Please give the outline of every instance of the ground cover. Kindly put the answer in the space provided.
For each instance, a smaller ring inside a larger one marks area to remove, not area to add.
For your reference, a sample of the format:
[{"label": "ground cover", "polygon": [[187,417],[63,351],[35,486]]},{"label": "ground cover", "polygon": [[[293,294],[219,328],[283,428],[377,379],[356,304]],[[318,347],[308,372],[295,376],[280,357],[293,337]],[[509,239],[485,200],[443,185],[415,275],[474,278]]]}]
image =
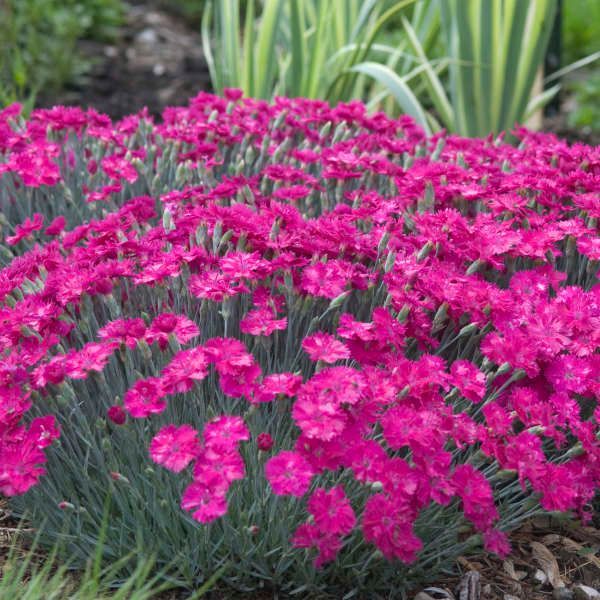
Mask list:
[{"label": "ground cover", "polygon": [[15,105],[0,112],[0,205],[4,236],[1,259],[0,487],[17,513],[27,512],[47,543],[66,535],[66,550],[84,563],[97,543],[109,502],[104,560],[114,560],[134,550],[153,556],[179,585],[195,587],[219,571],[222,583],[239,591],[274,589],[285,593],[396,597],[480,546],[503,557],[511,550],[506,533],[535,516],[559,513],[590,523],[599,477],[598,421],[600,288],[598,284],[599,149],[518,129],[518,147],[492,137],[471,140],[441,133],[429,138],[409,119],[370,115],[358,101],[331,108],[324,102],[281,98],[272,103],[246,99],[229,89],[225,98],[200,93],[186,108],[168,108],[158,124],[144,111],[115,123],[95,111],[61,107],[36,111],[24,121]]}]

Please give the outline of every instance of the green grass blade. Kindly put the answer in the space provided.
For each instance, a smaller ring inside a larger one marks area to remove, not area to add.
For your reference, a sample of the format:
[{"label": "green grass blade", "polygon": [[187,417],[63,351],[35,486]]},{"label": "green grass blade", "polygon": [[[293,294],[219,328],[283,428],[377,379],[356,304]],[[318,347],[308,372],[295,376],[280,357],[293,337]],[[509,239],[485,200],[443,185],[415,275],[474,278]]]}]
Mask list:
[{"label": "green grass blade", "polygon": [[448,129],[454,122],[454,112],[441,82],[428,59],[415,31],[407,20],[404,17],[402,21],[406,32],[408,41],[413,51],[424,67],[424,79],[430,98],[442,121]]},{"label": "green grass blade", "polygon": [[476,70],[476,109],[479,117],[478,122],[478,128],[481,134],[485,134],[487,129],[491,129],[491,114],[492,70],[493,57],[495,49],[493,45],[492,31],[493,27],[493,4],[487,0],[477,4],[479,21],[478,31],[479,35],[475,40],[475,53],[478,66]]},{"label": "green grass blade", "polygon": [[[526,50],[524,42],[524,34],[530,3],[516,0],[505,0],[504,11],[503,51],[501,55],[503,59],[503,65],[502,74],[503,78],[501,98],[501,109],[499,119],[494,125],[494,133],[511,128],[515,125],[512,116],[513,112],[512,107],[519,79],[521,75],[519,66],[522,64],[523,54]],[[526,45],[530,45],[534,41],[530,39]],[[497,84],[497,89],[501,84]]]},{"label": "green grass blade", "polygon": [[211,46],[211,32],[210,28],[213,8],[213,2],[209,0],[206,4],[203,13],[201,27],[202,48],[209,71],[210,76],[213,87],[216,93],[222,93],[223,87],[221,76],[221,70],[216,68],[213,52]]},{"label": "green grass blade", "polygon": [[315,98],[317,94],[319,81],[323,73],[323,67],[325,60],[325,39],[327,27],[329,23],[332,7],[330,3],[323,1],[319,3],[316,27],[313,44],[310,51],[310,57],[307,70],[306,97],[311,98]]},{"label": "green grass blade", "polygon": [[273,82],[275,78],[277,64],[276,53],[276,47],[279,23],[282,10],[283,3],[278,0],[266,0],[261,17],[259,30],[256,42],[256,65],[257,71],[256,75],[258,82],[255,91],[255,96],[261,98],[268,99],[272,96]]},{"label": "green grass blade", "polygon": [[[363,44],[358,45],[348,64],[351,66],[363,62],[381,29],[396,15],[418,0],[400,0],[380,16],[375,23],[366,36]],[[351,75],[346,77],[344,74],[335,78],[326,93],[325,98],[332,100],[339,98],[347,98],[350,90],[354,87],[359,71],[349,69]]]},{"label": "green grass blade", "polygon": [[242,87],[248,95],[253,95],[254,91],[253,87],[255,82],[254,37],[254,27],[255,15],[254,0],[248,0],[246,6],[245,24],[243,31],[244,37],[243,41],[244,53],[244,71],[242,75],[242,79],[243,83]]},{"label": "green grass blade", "polygon": [[217,582],[223,575],[227,569],[229,565],[226,564],[221,567],[197,590],[187,599],[190,600],[197,600],[202,597],[212,589]]},{"label": "green grass blade", "polygon": [[470,136],[475,136],[478,132],[478,114],[476,109],[477,105],[475,94],[475,73],[479,66],[474,52],[473,43],[475,33],[470,15],[473,5],[472,1],[455,0],[452,4],[456,39],[454,41],[458,48],[458,55],[462,61],[456,64],[458,85],[455,110],[459,116],[463,132]]},{"label": "green grass blade", "polygon": [[521,120],[531,97],[531,93],[538,68],[542,66],[553,25],[557,7],[557,0],[541,1],[530,4],[527,24],[528,28],[525,37],[530,43],[526,44],[526,50],[521,57],[522,61],[517,85],[508,119],[507,128],[512,127],[517,120]]},{"label": "green grass blade", "polygon": [[534,114],[538,110],[545,106],[559,91],[561,87],[559,83],[549,88],[542,93],[532,98],[529,102],[524,112],[523,120],[526,120]]},{"label": "green grass blade", "polygon": [[241,84],[241,72],[240,33],[239,10],[239,0],[221,0],[217,5],[217,9],[215,13],[216,21],[216,30],[218,33],[220,45],[222,79],[221,83],[223,87],[239,87]]},{"label": "green grass blade", "polygon": [[290,25],[291,73],[289,89],[292,96],[300,96],[303,88],[303,82],[305,78],[304,65],[304,61],[306,54],[306,45],[304,36],[305,26],[304,15],[300,5],[300,0],[291,0],[290,5]]},{"label": "green grass blade", "polygon": [[374,62],[364,62],[352,67],[352,70],[369,76],[388,89],[390,93],[404,112],[413,117],[418,124],[430,135],[431,131],[423,107],[404,80],[388,67]]},{"label": "green grass blade", "polygon": [[544,78],[544,83],[549,83],[558,79],[565,75],[570,73],[578,69],[588,65],[600,59],[600,50],[568,65],[554,72],[550,75]]}]

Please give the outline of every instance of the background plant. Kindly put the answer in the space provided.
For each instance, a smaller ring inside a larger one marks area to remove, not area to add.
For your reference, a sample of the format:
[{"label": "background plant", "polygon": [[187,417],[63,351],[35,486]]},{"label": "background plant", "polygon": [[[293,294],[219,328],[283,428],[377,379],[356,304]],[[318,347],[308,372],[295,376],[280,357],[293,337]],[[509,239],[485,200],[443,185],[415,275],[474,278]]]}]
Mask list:
[{"label": "background plant", "polygon": [[600,50],[600,5],[592,0],[573,0],[562,3],[562,27],[563,61],[567,64],[581,59]]},{"label": "background plant", "polygon": [[[260,4],[253,1],[228,0],[224,2],[207,2],[203,19],[202,38],[214,90],[220,94],[227,87],[238,87],[251,97],[270,99],[277,95],[325,99],[334,102],[362,96],[364,88],[356,74],[348,69],[372,53],[389,57],[388,49],[375,43],[380,33],[393,25],[395,17],[412,6],[416,0],[404,0],[400,2],[384,2],[351,0],[347,2],[306,0],[266,1]],[[418,28],[428,24],[418,15]],[[396,58],[403,56],[401,51],[393,51]]]},{"label": "background plant", "polygon": [[596,131],[600,131],[600,72],[596,71],[591,73],[587,78],[574,81],[568,85],[568,89],[575,94],[575,107],[568,115],[568,122],[571,127],[586,128]]},{"label": "background plant", "polygon": [[443,128],[464,135],[475,136],[509,130],[518,122],[524,122],[530,114],[557,92],[556,86],[537,98],[532,98],[533,85],[538,70],[543,60],[557,7],[556,0],[537,2],[516,2],[512,0],[493,2],[439,0],[433,4],[440,11],[443,34],[443,57],[447,59],[447,79],[440,76],[422,44],[418,33],[407,20],[402,21],[406,38],[420,68],[419,78],[425,87],[425,96],[433,107],[433,114],[425,112],[422,107],[422,96],[416,97],[412,94],[405,74],[395,72],[393,68],[370,62],[357,65],[356,69],[371,76],[386,88],[404,112],[410,112],[423,127]]},{"label": "background plant", "polygon": [[[586,56],[600,53],[600,7],[598,3],[587,0],[575,0],[571,2],[565,2],[562,6],[563,25],[562,30],[563,52],[563,61],[568,63],[584,59]],[[567,89],[574,97],[574,108],[570,110],[567,118],[570,127],[584,127],[596,131],[600,128],[600,116],[598,109],[600,102],[600,74],[593,64],[587,71],[583,71],[575,76],[567,84]]]},{"label": "background plant", "polygon": [[[0,595],[4,598],[18,597],[24,600],[38,600],[42,598],[50,600],[85,600],[93,598],[119,600],[148,600],[171,588],[171,584],[161,581],[163,573],[156,571],[154,560],[150,557],[144,557],[143,549],[139,554],[132,552],[107,566],[102,565],[103,539],[98,540],[99,544],[91,555],[83,571],[73,571],[70,564],[64,560],[63,540],[59,539],[51,548],[40,549],[39,540],[39,531],[31,540],[32,533],[25,528],[19,527],[12,530],[12,538],[7,548],[3,548],[3,555],[0,561]],[[130,575],[124,578],[119,576],[128,562]]]},{"label": "background plant", "polygon": [[94,0],[58,2],[54,0],[4,0],[0,5],[0,104],[4,105],[17,100],[27,101],[28,107],[32,107],[39,91],[49,94],[59,91],[64,85],[74,81],[86,71],[88,63],[77,50],[77,41],[83,37],[106,40],[113,37],[123,15],[123,8],[120,0]]},{"label": "background plant", "polygon": [[[524,122],[559,92],[558,74],[551,76],[543,93],[535,95],[534,84],[542,66],[557,7],[557,0],[544,0],[540,2],[427,0],[382,3],[290,2],[265,2],[259,12],[254,2],[246,3],[243,15],[238,0],[207,4],[203,21],[203,42],[215,91],[222,92],[225,87],[239,87],[249,96],[269,99],[278,94],[326,99],[333,102],[355,98],[369,99],[369,106],[396,110],[391,99],[402,112],[411,116],[428,132],[444,128],[449,131],[472,136],[508,131],[517,123]],[[583,56],[580,50],[575,68],[593,62],[599,55],[593,52]],[[567,28],[577,10],[570,6],[564,9]],[[566,48],[573,48],[571,38],[567,37]],[[564,76],[571,68],[563,69],[559,72]]]}]

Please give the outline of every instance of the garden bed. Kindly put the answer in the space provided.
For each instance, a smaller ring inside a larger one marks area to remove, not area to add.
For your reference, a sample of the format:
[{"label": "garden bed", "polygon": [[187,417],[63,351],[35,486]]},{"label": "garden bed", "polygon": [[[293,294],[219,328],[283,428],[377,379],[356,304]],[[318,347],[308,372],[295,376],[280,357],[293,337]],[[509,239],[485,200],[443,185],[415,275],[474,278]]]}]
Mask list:
[{"label": "garden bed", "polygon": [[[332,107],[321,101],[281,98],[273,103],[242,98],[237,90],[227,90],[225,99],[201,93],[185,107],[167,109],[157,123],[145,111],[114,123],[96,112],[61,108],[37,111],[24,121],[14,105],[3,111],[0,205],[4,229],[0,278],[3,306],[0,337],[4,346],[0,488],[18,515],[27,514],[45,546],[63,538],[67,554],[83,564],[99,547],[109,564],[130,552],[153,560],[183,587],[194,588],[218,575],[219,584],[240,593],[346,597],[402,597],[462,561],[474,567],[482,546],[505,559],[510,553],[509,533],[538,517],[558,513],[591,524],[599,480],[598,405],[598,188],[599,150],[519,129],[517,147],[498,138],[470,139],[441,134],[429,138],[409,117],[370,115],[359,101]],[[541,535],[545,545],[558,547],[563,541]],[[517,534],[515,561],[523,560]]]}]

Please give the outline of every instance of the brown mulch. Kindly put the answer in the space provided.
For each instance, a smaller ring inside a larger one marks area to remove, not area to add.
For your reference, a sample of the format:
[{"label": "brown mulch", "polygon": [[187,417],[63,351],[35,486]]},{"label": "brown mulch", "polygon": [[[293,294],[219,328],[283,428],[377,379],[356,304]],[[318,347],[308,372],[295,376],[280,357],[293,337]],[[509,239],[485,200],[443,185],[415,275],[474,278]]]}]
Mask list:
[{"label": "brown mulch", "polygon": [[[438,580],[435,586],[446,591],[447,595],[425,593],[415,596],[417,600],[445,598],[460,600],[544,600],[552,599],[567,600],[572,598],[588,600],[580,585],[596,590],[600,599],[600,531],[594,527],[581,525],[575,522],[556,521],[548,517],[539,517],[528,522],[510,536],[513,548],[511,555],[505,560],[486,554],[459,559],[457,563],[459,574],[455,577]],[[478,578],[478,583],[468,595],[457,590],[463,582]]]},{"label": "brown mulch", "polygon": [[[594,527],[548,517],[539,517],[529,521],[511,535],[513,551],[506,561],[485,553],[459,558],[456,565],[457,575],[450,577],[438,577],[422,590],[415,590],[413,600],[597,600],[600,596],[600,530]],[[15,543],[19,525],[11,517],[6,502],[0,499],[0,568],[10,546]],[[223,590],[217,590],[205,596],[211,600],[268,600],[274,597],[272,593],[267,592],[242,595]],[[157,597],[161,600],[183,600],[189,596],[189,592],[171,591]]]}]

